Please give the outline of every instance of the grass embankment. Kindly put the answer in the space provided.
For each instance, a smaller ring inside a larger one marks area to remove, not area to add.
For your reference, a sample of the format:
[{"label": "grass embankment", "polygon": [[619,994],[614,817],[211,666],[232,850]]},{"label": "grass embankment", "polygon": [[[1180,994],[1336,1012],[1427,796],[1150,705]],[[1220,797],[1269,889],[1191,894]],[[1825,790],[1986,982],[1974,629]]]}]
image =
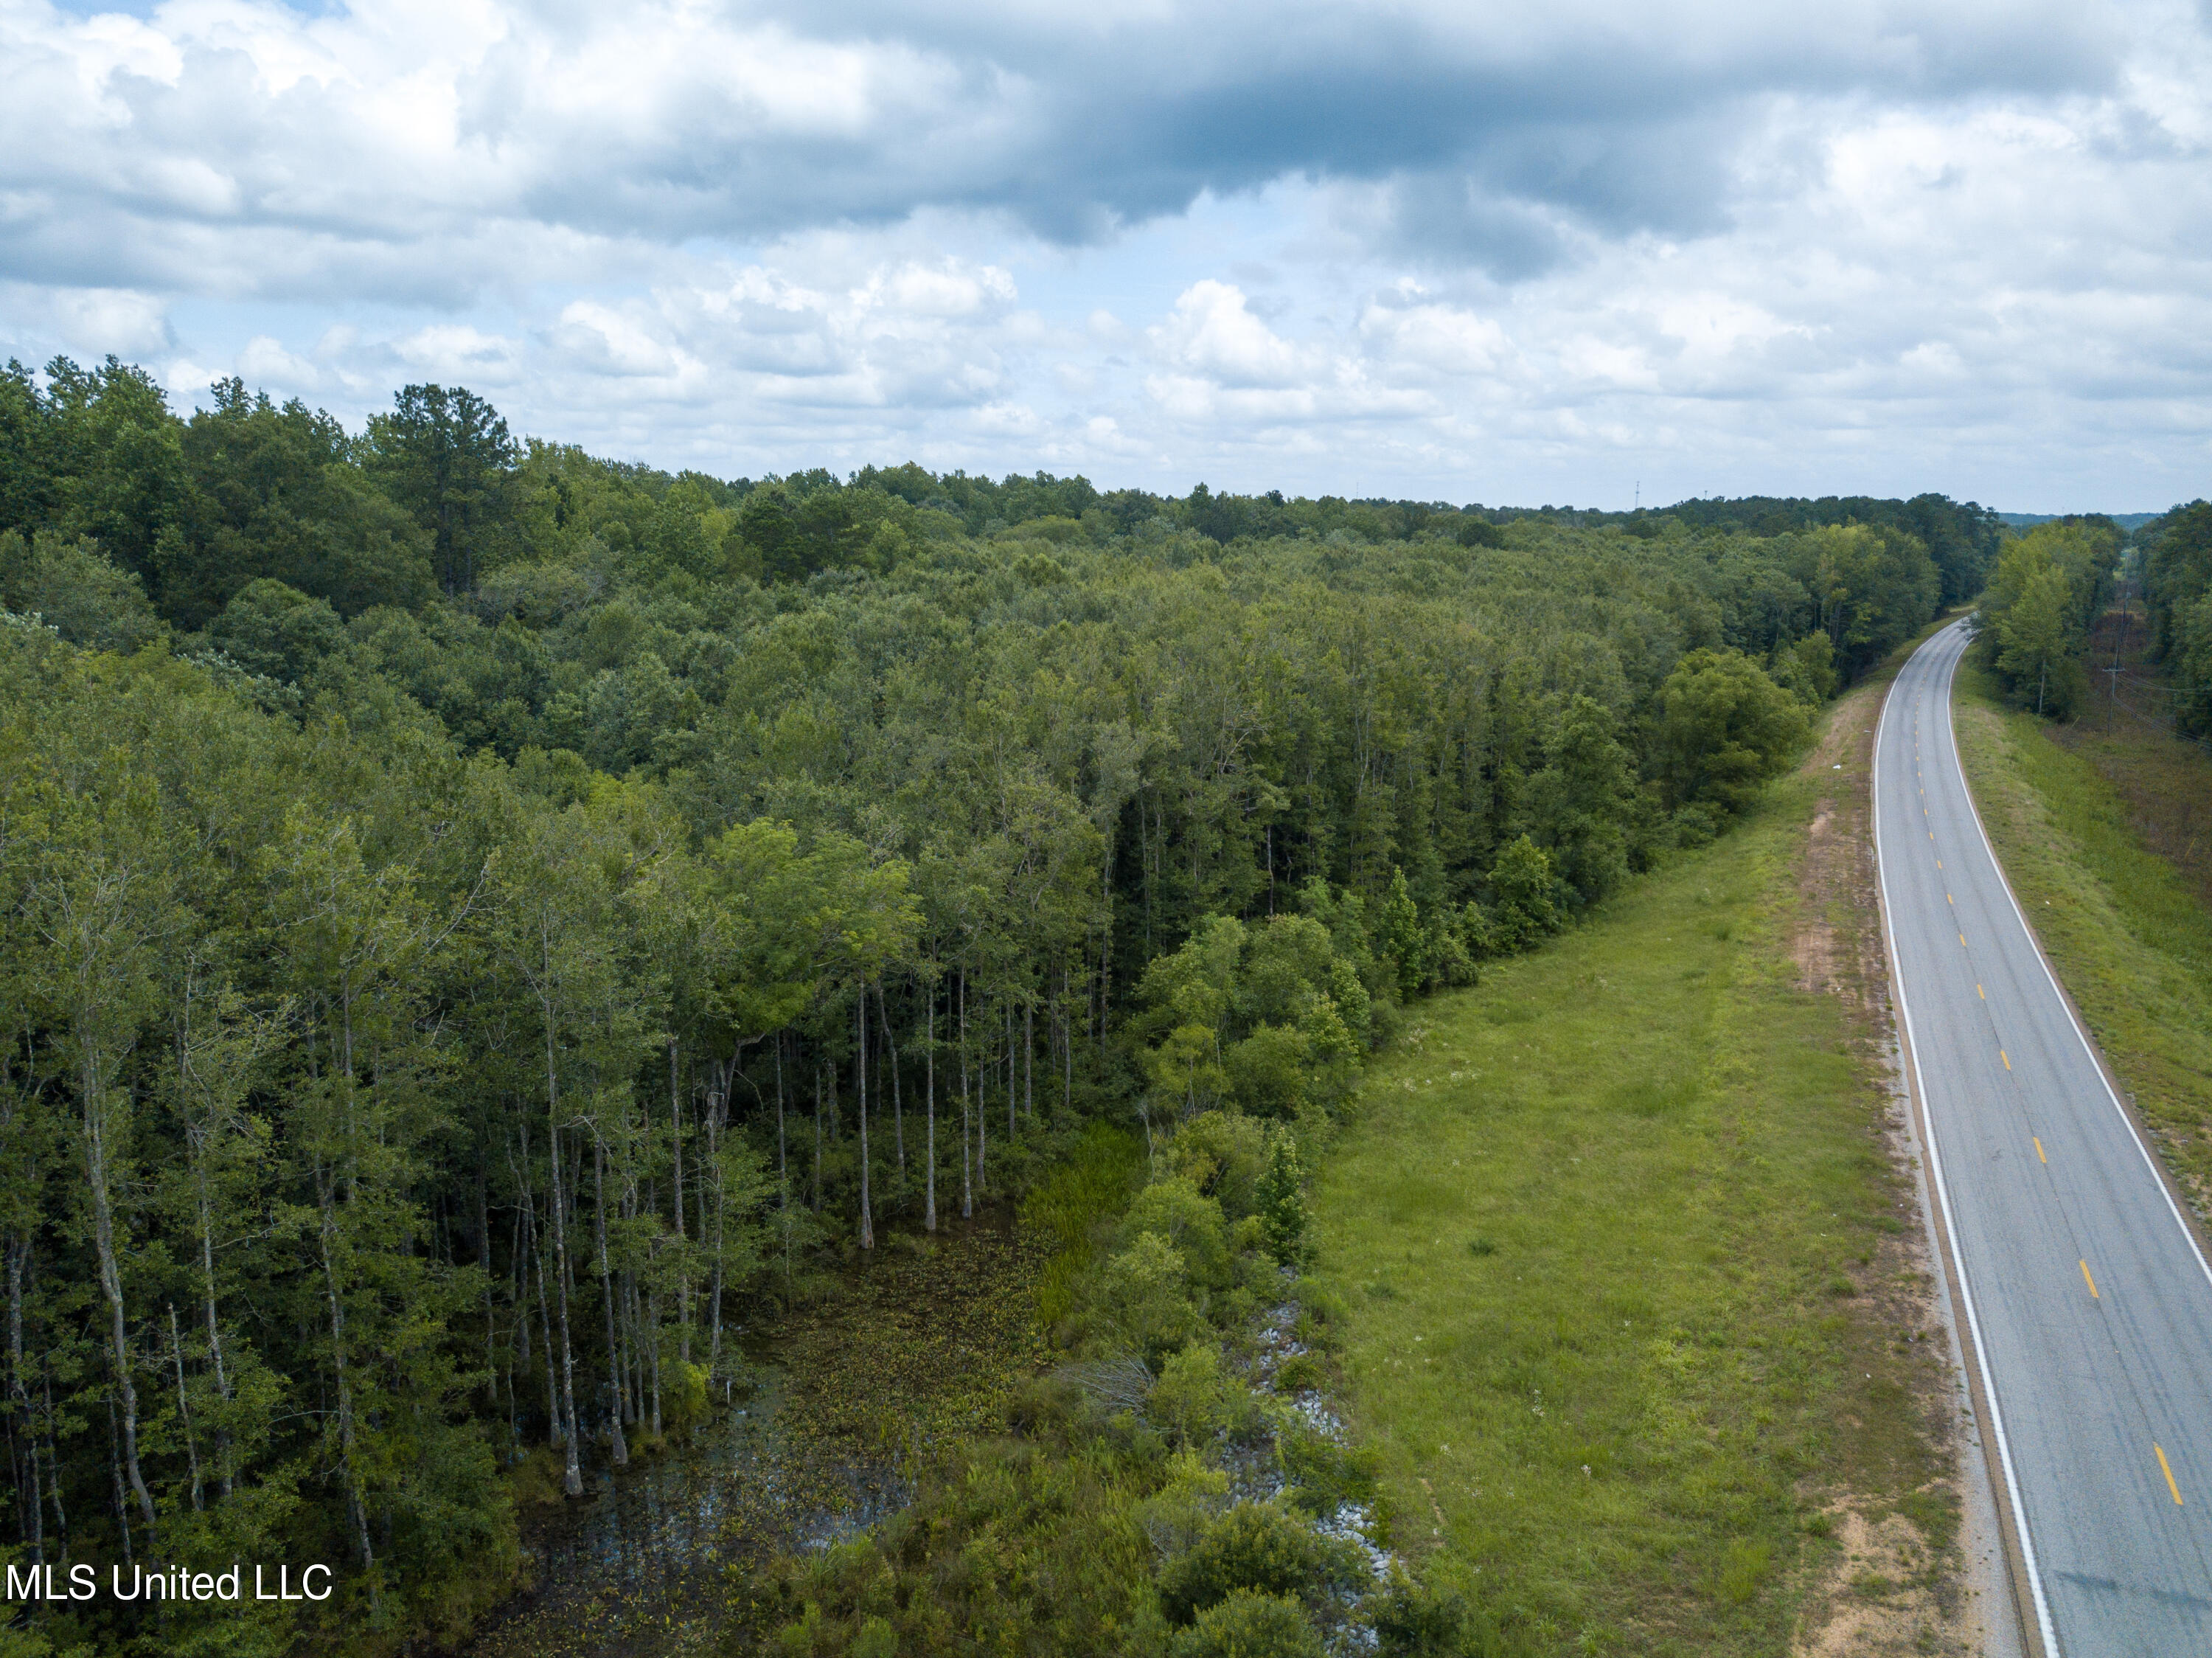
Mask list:
[{"label": "grass embankment", "polygon": [[[1880,984],[1834,984],[1838,942],[1866,937],[1871,896],[1830,817],[1862,819],[1871,689],[1844,703],[1814,765],[1778,784],[1756,815],[1715,845],[1645,881],[1539,954],[1491,965],[1478,989],[1435,998],[1411,1015],[1417,1033],[1375,1067],[1364,1113],[1315,1182],[1319,1266],[1350,1304],[1342,1362],[1353,1423],[1379,1454],[1398,1541],[1426,1576],[1485,1609],[1496,1651],[1764,1654],[1849,1625],[1854,1651],[1948,1645],[1927,1589],[1944,1587],[1956,1512],[1908,1192],[1884,1137],[1894,1123],[1879,1057]],[[1825,837],[1832,881],[1814,878]]]},{"label": "grass embankment", "polygon": [[2123,713],[2106,736],[2100,706],[2074,727],[2056,729],[2004,706],[1990,676],[1969,664],[1961,667],[1954,715],[1963,762],[1982,817],[2011,883],[2056,968],[2170,1167],[2194,1196],[2200,1215],[2212,1212],[2212,910],[2206,906],[2212,874],[2199,832],[2212,827],[2212,758]]}]

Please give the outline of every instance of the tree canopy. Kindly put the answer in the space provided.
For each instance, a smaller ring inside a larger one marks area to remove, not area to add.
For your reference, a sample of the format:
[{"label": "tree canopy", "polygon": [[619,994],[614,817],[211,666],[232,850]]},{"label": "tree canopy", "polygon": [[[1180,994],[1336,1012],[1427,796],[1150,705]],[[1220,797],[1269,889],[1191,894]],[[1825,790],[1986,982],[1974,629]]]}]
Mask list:
[{"label": "tree canopy", "polygon": [[[142,1650],[390,1649],[460,1627],[511,1581],[517,1544],[501,1464],[550,1450],[572,1490],[594,1444],[618,1460],[730,1384],[734,1310],[793,1293],[811,1254],[1008,1196],[1089,1125],[1205,1121],[1284,1259],[1295,1254],[1296,1163],[1280,1128],[1336,1112],[1410,1000],[1546,937],[1742,810],[1804,737],[1808,710],[1925,624],[1954,579],[1916,521],[1978,547],[1976,513],[1936,499],[1753,523],[1698,511],[1606,516],[1413,503],[1112,491],[1042,473],[995,481],[903,466],[734,481],[660,472],[510,435],[495,409],[463,389],[412,386],[362,435],[230,382],[181,419],[144,372],[113,362],[0,375],[0,1222],[9,1280],[8,1424],[15,1558],[96,1547],[142,1557],[348,1559],[341,1600],[185,1626],[112,1608],[99,1637]],[[1130,1235],[1129,1327],[1167,1351],[1201,1302],[1212,1257],[1203,1205],[1166,1192]],[[2024,641],[2042,588],[2012,598]]]}]

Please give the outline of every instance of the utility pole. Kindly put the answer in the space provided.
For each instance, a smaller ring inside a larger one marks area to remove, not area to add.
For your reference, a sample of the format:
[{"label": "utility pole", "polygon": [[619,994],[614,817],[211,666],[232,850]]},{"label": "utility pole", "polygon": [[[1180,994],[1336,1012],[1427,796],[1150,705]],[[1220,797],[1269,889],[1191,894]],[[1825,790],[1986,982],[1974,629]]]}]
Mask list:
[{"label": "utility pole", "polygon": [[2111,736],[2117,703],[2117,691],[2123,647],[2131,613],[2127,587],[2124,580],[2120,588],[2121,607],[2119,621],[2115,634],[2115,643],[2112,663],[2109,669],[2111,694],[2108,702],[2106,735]]}]

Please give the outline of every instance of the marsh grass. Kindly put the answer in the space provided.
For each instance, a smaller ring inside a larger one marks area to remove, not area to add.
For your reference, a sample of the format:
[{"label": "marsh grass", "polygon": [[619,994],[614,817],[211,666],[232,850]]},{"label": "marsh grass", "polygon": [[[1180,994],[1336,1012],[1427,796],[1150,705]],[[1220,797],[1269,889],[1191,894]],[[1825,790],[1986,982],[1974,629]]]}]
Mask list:
[{"label": "marsh grass", "polygon": [[1808,1567],[1835,1550],[1808,1521],[1836,1490],[1895,1500],[1923,1489],[1936,1472],[1925,1354],[1877,1329],[1847,1268],[1870,1261],[1907,1197],[1881,1139],[1887,1098],[1867,1031],[1842,997],[1798,990],[1789,947],[1808,824],[1823,783],[1802,775],[1778,784],[1757,814],[1535,954],[1488,965],[1482,986],[1425,1003],[1421,1048],[1379,1060],[1354,1124],[1315,1181],[1319,1276],[1343,1293],[1346,1408],[1377,1460],[1378,1484],[1397,1539],[1428,1576],[1480,1608],[1487,1651],[1711,1654],[1784,1652]]}]

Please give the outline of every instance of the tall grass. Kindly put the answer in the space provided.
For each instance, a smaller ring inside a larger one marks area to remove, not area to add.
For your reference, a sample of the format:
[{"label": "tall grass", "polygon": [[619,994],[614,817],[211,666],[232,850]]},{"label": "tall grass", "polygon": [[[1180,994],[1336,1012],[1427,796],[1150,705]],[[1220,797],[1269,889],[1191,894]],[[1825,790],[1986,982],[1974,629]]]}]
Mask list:
[{"label": "tall grass", "polygon": [[1065,1161],[1031,1189],[1020,1207],[1022,1222],[1049,1240],[1053,1250],[1042,1271],[1036,1291],[1038,1318],[1044,1328],[1053,1328],[1074,1311],[1074,1289],[1144,1178],[1144,1144],[1136,1136],[1103,1122],[1092,1121],[1075,1143]]},{"label": "tall grass", "polygon": [[1872,1045],[1844,997],[1800,991],[1790,943],[1805,913],[1797,876],[1819,781],[1788,780],[1755,818],[1534,955],[1491,965],[1481,987],[1424,1003],[1407,1043],[1375,1067],[1358,1119],[1316,1179],[1317,1274],[1346,1300],[1346,1404],[1358,1430],[1379,1454],[1396,1536],[1429,1575],[1480,1607],[1494,1651],[1741,1654],[1788,1651],[1803,1582],[1838,1547],[1822,1539],[1821,1509],[1843,1494],[1889,1510],[1943,1472],[1929,1347],[1878,1327],[1875,1264],[1909,1211],[1881,1137],[1890,1100]]}]

